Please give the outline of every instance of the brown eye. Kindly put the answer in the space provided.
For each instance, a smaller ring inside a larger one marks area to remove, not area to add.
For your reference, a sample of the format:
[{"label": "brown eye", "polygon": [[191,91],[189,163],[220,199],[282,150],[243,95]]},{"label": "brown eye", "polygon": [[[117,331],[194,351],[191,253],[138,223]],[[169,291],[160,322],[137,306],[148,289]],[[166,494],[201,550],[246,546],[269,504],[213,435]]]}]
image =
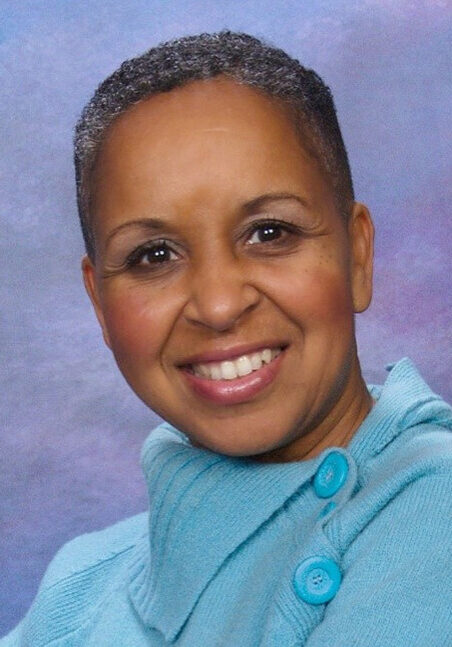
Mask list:
[{"label": "brown eye", "polygon": [[269,242],[279,241],[283,238],[295,233],[292,226],[277,222],[264,222],[254,226],[251,235],[248,239],[247,243],[248,245],[261,244]]},{"label": "brown eye", "polygon": [[159,243],[143,246],[138,248],[132,252],[127,259],[127,267],[141,267],[160,266],[178,258],[173,250],[164,242],[157,242]]},{"label": "brown eye", "polygon": [[171,255],[171,251],[167,246],[162,245],[151,248],[142,253],[142,260],[145,260],[150,263],[155,263],[153,262],[161,263],[170,260]]},{"label": "brown eye", "polygon": [[281,228],[277,225],[265,225],[256,230],[255,230],[254,234],[257,234],[258,242],[262,242],[261,243],[274,240],[275,239],[280,238],[281,234]]}]

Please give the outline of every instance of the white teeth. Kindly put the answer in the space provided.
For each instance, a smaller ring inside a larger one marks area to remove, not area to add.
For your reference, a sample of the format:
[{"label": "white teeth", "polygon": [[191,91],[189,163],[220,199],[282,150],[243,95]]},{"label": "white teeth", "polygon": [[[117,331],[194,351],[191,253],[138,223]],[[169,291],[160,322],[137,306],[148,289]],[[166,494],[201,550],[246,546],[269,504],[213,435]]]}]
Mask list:
[{"label": "white teeth", "polygon": [[200,363],[192,366],[194,374],[205,379],[218,380],[229,380],[248,375],[252,372],[261,368],[263,364],[268,364],[281,353],[281,348],[271,349],[267,348],[262,351],[253,353],[249,355],[244,355],[232,361],[212,362],[204,364]]},{"label": "white teeth", "polygon": [[209,367],[205,367],[208,373],[206,377],[209,377],[209,372],[210,374],[210,378],[215,380],[219,380],[222,379],[222,374],[221,367],[216,364],[211,366],[209,371]]},{"label": "white teeth", "polygon": [[253,370],[257,370],[261,368],[262,364],[262,359],[259,353],[255,353],[251,355],[250,359]]},{"label": "white teeth", "polygon": [[250,374],[253,370],[252,364],[250,360],[247,356],[243,356],[239,358],[235,362],[237,370],[239,376],[244,376]]},{"label": "white teeth", "polygon": [[233,361],[223,361],[220,366],[221,370],[222,378],[227,380],[236,378],[237,377],[237,373],[235,365]]}]

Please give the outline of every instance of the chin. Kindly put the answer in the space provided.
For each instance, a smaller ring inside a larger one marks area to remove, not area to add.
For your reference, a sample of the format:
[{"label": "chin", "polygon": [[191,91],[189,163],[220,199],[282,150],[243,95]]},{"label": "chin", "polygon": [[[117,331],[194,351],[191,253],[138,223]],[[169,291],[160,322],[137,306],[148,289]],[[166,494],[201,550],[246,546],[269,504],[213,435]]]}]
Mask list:
[{"label": "chin", "polygon": [[245,439],[245,443],[242,438],[240,443],[233,439],[228,442],[222,442],[216,439],[199,441],[190,439],[192,446],[202,449],[206,449],[210,451],[234,458],[247,458],[259,460],[276,451],[286,446],[284,442],[270,441],[263,443],[250,442],[250,439]]}]

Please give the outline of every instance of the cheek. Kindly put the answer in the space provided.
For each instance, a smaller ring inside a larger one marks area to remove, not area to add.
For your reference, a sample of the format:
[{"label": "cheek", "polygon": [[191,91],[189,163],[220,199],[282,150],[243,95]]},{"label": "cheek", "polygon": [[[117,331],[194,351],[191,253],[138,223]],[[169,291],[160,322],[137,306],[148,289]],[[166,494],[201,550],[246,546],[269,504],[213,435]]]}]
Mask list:
[{"label": "cheek", "polygon": [[289,317],[300,325],[307,329],[311,327],[319,330],[329,326],[337,329],[339,325],[353,321],[353,306],[351,292],[346,274],[341,267],[319,266],[311,269],[295,269],[291,273],[290,280],[278,281],[278,284],[274,284],[274,290],[278,295],[278,301]]},{"label": "cheek", "polygon": [[330,272],[317,281],[313,280],[310,292],[310,298],[309,302],[312,309],[312,316],[317,322],[324,321],[326,325],[336,328],[340,322],[351,321],[353,318],[353,312],[351,294],[350,290],[345,278],[342,274]]},{"label": "cheek", "polygon": [[136,362],[143,358],[156,355],[163,344],[168,327],[167,320],[167,312],[168,308],[160,307],[151,299],[148,293],[142,290],[128,289],[129,290],[113,291],[105,297],[103,309],[105,322],[110,338],[112,350],[119,364],[125,364],[129,361]]}]

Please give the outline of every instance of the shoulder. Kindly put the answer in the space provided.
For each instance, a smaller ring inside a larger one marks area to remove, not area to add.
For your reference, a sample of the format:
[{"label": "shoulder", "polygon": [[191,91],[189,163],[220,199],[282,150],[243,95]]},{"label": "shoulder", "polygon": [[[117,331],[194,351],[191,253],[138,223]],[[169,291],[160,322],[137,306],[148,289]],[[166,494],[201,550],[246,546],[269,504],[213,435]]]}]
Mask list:
[{"label": "shoulder", "polygon": [[404,431],[378,455],[368,462],[362,473],[363,482],[363,498],[369,498],[376,507],[376,512],[382,513],[385,506],[392,503],[386,513],[404,507],[405,511],[411,510],[411,515],[413,520],[421,516],[424,527],[428,527],[429,518],[419,513],[423,506],[419,501],[428,498],[428,506],[441,510],[448,506],[450,498],[447,493],[452,487],[452,434],[449,429],[433,424],[419,424]]},{"label": "shoulder", "polygon": [[357,461],[364,482],[384,473],[387,478],[390,470],[395,475],[410,472],[413,478],[435,473],[447,475],[452,465],[452,408],[436,393],[425,382],[409,358],[404,358],[395,364],[387,367],[390,371],[384,385],[379,387],[370,386],[369,390],[375,401],[374,405],[350,444],[351,453]]},{"label": "shoulder", "polygon": [[377,452],[359,462],[359,488],[376,488],[386,486],[396,491],[411,483],[427,477],[434,477],[439,476],[452,477],[452,430],[437,424],[429,423],[421,423],[400,431],[394,438]]},{"label": "shoulder", "polygon": [[[375,534],[395,539],[398,535],[400,542],[414,543],[411,536],[416,533],[417,539],[427,541],[430,533],[444,532],[445,520],[452,519],[452,500],[450,496],[452,489],[452,434],[449,429],[433,424],[419,424],[404,431],[378,454],[360,466],[356,493],[345,508],[342,520],[343,546],[349,548],[354,541],[361,542],[367,537],[374,543]],[[449,529],[449,539],[444,536],[449,551],[451,546]]]},{"label": "shoulder", "polygon": [[389,530],[391,535],[415,532],[426,537],[435,526],[443,527],[445,518],[452,516],[452,500],[450,496],[452,489],[452,432],[443,426],[428,423],[416,425],[404,430],[376,454],[357,464],[356,481],[353,487],[353,494],[341,508],[337,519],[331,518],[331,528],[325,530],[336,533],[342,550],[348,550],[354,542],[360,543],[368,536],[375,542],[375,533],[389,536]]},{"label": "shoulder", "polygon": [[123,520],[99,531],[92,532],[81,535],[64,544],[55,556],[48,567],[41,583],[40,590],[51,587],[63,580],[94,569],[105,563],[109,563],[113,566],[114,562],[134,547],[142,536],[147,532],[148,513],[145,512]]},{"label": "shoulder", "polygon": [[84,534],[66,543],[57,553],[47,568],[34,601],[26,616],[17,628],[1,644],[14,646],[25,645],[41,646],[49,644],[78,630],[90,617],[96,608],[107,600],[112,589],[121,577],[126,577],[125,570],[135,548],[147,531],[148,513],[141,513],[99,531]]}]

